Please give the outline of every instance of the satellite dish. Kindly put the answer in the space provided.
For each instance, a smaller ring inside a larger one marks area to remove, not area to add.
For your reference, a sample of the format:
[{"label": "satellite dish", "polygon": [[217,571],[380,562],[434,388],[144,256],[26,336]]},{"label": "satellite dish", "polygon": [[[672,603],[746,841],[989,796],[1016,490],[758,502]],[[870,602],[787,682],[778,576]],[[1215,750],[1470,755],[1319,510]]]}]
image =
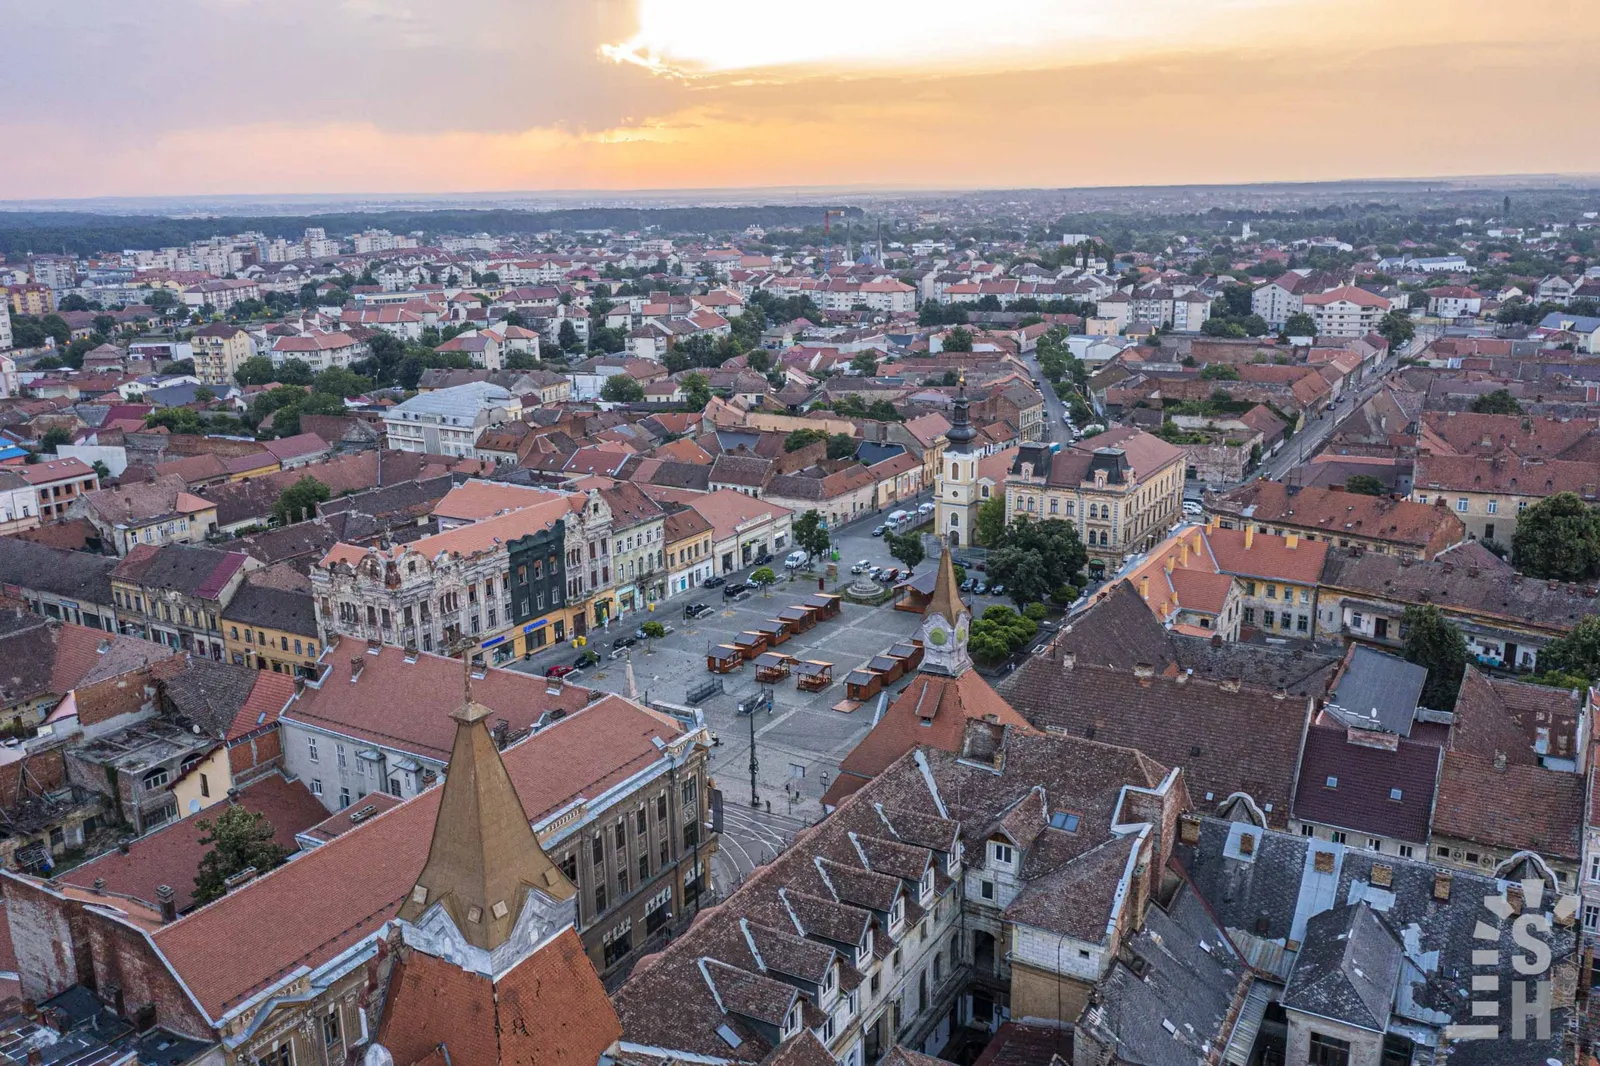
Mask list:
[{"label": "satellite dish", "polygon": [[394,1066],[394,1061],[391,1053],[380,1044],[373,1042],[367,1048],[363,1057],[363,1066]]}]

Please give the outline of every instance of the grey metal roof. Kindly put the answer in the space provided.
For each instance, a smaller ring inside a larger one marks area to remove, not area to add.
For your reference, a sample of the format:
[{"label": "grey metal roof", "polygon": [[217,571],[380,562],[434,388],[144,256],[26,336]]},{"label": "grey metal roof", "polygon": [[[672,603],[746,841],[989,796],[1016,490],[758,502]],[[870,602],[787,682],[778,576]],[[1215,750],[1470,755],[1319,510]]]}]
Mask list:
[{"label": "grey metal roof", "polygon": [[1314,915],[1307,927],[1305,944],[1298,953],[1283,1000],[1284,1006],[1380,1033],[1387,1028],[1402,961],[1401,944],[1373,909],[1363,901]]},{"label": "grey metal roof", "polygon": [[487,382],[472,382],[467,384],[420,394],[396,406],[390,413],[390,418],[414,415],[428,415],[444,418],[458,418],[470,425],[485,407],[502,406],[511,403],[512,394],[504,388]]},{"label": "grey metal roof", "polygon": [[1426,668],[1362,645],[1352,647],[1349,660],[1329,699],[1332,708],[1345,722],[1408,737],[1428,674]]},{"label": "grey metal roof", "polygon": [[110,605],[112,601],[109,577],[118,562],[116,558],[55,548],[14,537],[2,537],[0,541],[0,583],[43,591],[89,603]]}]

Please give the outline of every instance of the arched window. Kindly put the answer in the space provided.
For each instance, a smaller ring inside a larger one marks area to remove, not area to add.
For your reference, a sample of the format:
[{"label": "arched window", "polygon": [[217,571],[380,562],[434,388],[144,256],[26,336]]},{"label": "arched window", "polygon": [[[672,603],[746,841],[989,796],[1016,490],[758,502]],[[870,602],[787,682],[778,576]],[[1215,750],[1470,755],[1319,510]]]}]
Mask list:
[{"label": "arched window", "polygon": [[953,479],[959,479],[959,464],[952,462],[950,470],[950,477]]}]

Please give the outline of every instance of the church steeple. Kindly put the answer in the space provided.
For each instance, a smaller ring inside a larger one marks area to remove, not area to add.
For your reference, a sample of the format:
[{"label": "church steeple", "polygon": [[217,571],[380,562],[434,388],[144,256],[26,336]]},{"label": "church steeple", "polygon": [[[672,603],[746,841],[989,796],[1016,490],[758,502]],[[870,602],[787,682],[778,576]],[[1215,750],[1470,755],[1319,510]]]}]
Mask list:
[{"label": "church steeple", "polygon": [[972,666],[967,650],[971,617],[968,609],[960,598],[950,549],[946,548],[941,555],[935,586],[929,602],[925,609],[919,636],[924,646],[924,654],[920,669],[925,672],[955,677],[963,673]]},{"label": "church steeple", "polygon": [[969,402],[965,390],[965,370],[961,370],[958,382],[958,392],[953,402],[951,427],[946,434],[949,445],[948,451],[956,453],[966,453],[976,434],[969,420]]},{"label": "church steeple", "polygon": [[[494,955],[509,940],[530,905],[541,911],[540,925],[568,925],[576,889],[540,846],[485,721],[494,712],[472,698],[469,661],[464,704],[451,714],[457,725],[428,857],[418,881],[400,908],[398,918],[415,926],[426,926],[450,942]],[[541,935],[531,938],[530,948],[546,938]]]}]

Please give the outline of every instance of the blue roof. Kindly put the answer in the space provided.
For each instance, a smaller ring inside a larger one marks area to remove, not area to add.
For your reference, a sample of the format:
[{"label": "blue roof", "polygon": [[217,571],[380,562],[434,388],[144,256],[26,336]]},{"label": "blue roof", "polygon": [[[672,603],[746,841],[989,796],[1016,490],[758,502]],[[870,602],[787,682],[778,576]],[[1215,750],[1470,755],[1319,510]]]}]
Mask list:
[{"label": "blue roof", "polygon": [[1592,333],[1600,329],[1600,317],[1591,316],[1568,315],[1561,312],[1551,312],[1544,317],[1539,324],[1540,328],[1551,330],[1567,330],[1586,333]]}]

